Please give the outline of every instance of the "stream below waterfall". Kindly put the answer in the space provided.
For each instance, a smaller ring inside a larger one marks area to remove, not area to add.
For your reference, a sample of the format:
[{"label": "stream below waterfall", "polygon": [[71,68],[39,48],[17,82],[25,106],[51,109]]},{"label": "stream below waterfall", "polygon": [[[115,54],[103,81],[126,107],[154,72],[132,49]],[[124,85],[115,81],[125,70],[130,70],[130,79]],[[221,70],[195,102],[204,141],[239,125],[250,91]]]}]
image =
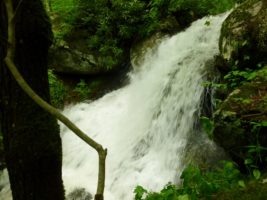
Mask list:
[{"label": "stream below waterfall", "polygon": [[[105,200],[133,200],[133,189],[139,184],[149,190],[158,191],[164,187],[169,181],[178,185],[180,176],[185,166],[185,156],[189,154],[199,154],[207,148],[211,151],[217,148],[205,136],[196,125],[201,112],[202,101],[205,96],[203,82],[207,81],[208,68],[206,63],[219,53],[218,46],[221,25],[227,14],[204,18],[193,23],[188,29],[169,38],[164,38],[156,48],[147,52],[143,63],[138,70],[129,74],[130,83],[122,88],[112,92],[91,103],[82,103],[67,107],[63,112],[79,127],[98,142],[108,149],[108,154],[106,162],[106,177]],[[61,129],[63,148],[63,179],[67,194],[78,188],[82,188],[93,195],[96,190],[98,167],[98,157],[96,152],[85,144],[65,127],[61,124]],[[11,199],[8,184],[7,177],[1,177],[0,182],[1,189],[0,198],[6,200]]]}]

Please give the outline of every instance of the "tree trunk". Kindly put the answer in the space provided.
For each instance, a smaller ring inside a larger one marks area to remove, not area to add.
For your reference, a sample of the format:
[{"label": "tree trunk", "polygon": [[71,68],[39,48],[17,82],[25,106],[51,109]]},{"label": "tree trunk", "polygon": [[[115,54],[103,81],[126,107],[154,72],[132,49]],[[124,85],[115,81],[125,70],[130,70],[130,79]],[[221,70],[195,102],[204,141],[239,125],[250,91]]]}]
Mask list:
[{"label": "tree trunk", "polygon": [[[4,59],[6,55],[7,43],[7,19],[4,2],[1,0],[0,3],[0,124],[1,132],[3,133],[5,154],[12,192],[13,200],[64,200],[64,190],[61,176],[62,154],[61,142],[59,134],[59,128],[55,119],[36,104],[20,89],[15,81],[10,74],[4,63]],[[49,95],[47,71],[47,53],[52,40],[51,25],[42,5],[41,0],[23,0],[20,4],[20,0],[14,0],[15,9],[19,3],[20,6],[16,11],[15,24],[16,22],[16,42],[15,63],[25,79],[36,92],[44,99],[49,101]]]}]

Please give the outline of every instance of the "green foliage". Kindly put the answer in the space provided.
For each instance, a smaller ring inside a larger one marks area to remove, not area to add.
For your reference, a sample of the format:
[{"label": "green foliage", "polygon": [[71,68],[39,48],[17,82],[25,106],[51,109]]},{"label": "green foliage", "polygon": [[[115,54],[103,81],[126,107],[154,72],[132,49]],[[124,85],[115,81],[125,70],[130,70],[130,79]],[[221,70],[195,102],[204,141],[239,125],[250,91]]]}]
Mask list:
[{"label": "green foliage", "polygon": [[201,117],[200,120],[201,125],[203,129],[208,135],[211,140],[213,138],[214,122],[209,118],[205,117]]},{"label": "green foliage", "polygon": [[255,169],[254,171],[253,169],[253,174],[254,178],[258,180],[261,176],[261,172],[257,169]]},{"label": "green foliage", "polygon": [[169,9],[171,11],[189,10],[194,14],[201,16],[210,15],[216,15],[216,14],[224,12],[230,9],[235,5],[236,1],[234,0],[170,0]]},{"label": "green foliage", "polygon": [[142,27],[147,19],[144,18],[145,4],[141,1],[116,0],[116,1],[103,0],[93,1],[80,0],[76,0],[77,5],[79,5],[79,9],[80,13],[76,20],[76,26],[87,30],[88,34],[88,47],[95,52],[96,52],[98,57],[100,57],[99,61],[101,65],[107,68],[111,68],[119,64],[124,58],[123,49],[129,46],[129,44],[135,35],[144,30]]},{"label": "green foliage", "polygon": [[63,14],[67,14],[71,13],[74,7],[74,1],[72,0],[51,0],[51,6],[52,12],[59,13],[63,15]]},{"label": "green foliage", "polygon": [[85,82],[86,81],[82,79],[81,81],[80,79],[80,81],[75,88],[74,91],[77,92],[80,98],[80,100],[84,101],[84,100],[88,99],[88,98],[90,95],[91,91],[89,85]]},{"label": "green foliage", "polygon": [[82,29],[87,31],[88,35],[88,46],[99,58],[99,64],[107,68],[112,68],[120,64],[124,61],[132,41],[146,37],[157,30],[162,20],[172,15],[178,16],[180,22],[186,21],[187,26],[194,20],[203,16],[217,14],[225,11],[233,7],[238,0],[152,0],[148,1],[144,0],[89,0],[51,0],[52,14],[53,18],[60,18],[61,24],[54,23],[54,27],[56,39],[63,39],[70,34],[75,29]]},{"label": "green foliage", "polygon": [[52,70],[48,70],[49,88],[50,89],[51,103],[52,105],[58,108],[63,108],[64,104],[64,101],[66,97],[67,93],[67,91],[64,85],[63,84],[56,76],[53,72]]},{"label": "green foliage", "polygon": [[[135,195],[135,200],[189,200],[204,199],[202,198],[208,199],[214,194],[219,191],[226,190],[231,188],[240,187],[244,187],[245,185],[244,181],[240,179],[240,173],[232,162],[224,161],[222,168],[218,168],[213,171],[203,172],[197,167],[193,166],[188,166],[183,172],[181,178],[183,179],[183,183],[181,187],[177,187],[173,185],[169,184],[164,187],[159,193],[149,192],[141,186],[137,186],[134,191]],[[260,175],[256,174],[257,178]]]},{"label": "green foliage", "polygon": [[134,191],[135,195],[135,200],[142,200],[144,195],[148,192],[148,191],[141,186],[137,186]]},{"label": "green foliage", "polygon": [[237,183],[240,177],[240,172],[238,171],[233,163],[225,161],[223,164],[223,168],[218,168],[217,170],[209,172],[203,173],[201,173],[201,172],[198,168],[190,166],[183,172],[182,177],[184,179],[182,191],[187,193],[188,194],[194,198],[191,199],[196,199],[202,197],[208,197],[219,190],[228,189],[237,185]]},{"label": "green foliage", "polygon": [[224,80],[226,80],[229,87],[231,88],[235,88],[243,84],[256,78],[257,74],[257,71],[249,69],[244,69],[246,70],[235,70],[231,71],[226,75],[224,76]]},{"label": "green foliage", "polygon": [[88,84],[85,80],[81,79],[79,83],[76,86],[74,90],[79,95],[79,99],[82,101],[89,99],[93,94],[96,89],[97,91],[97,89],[101,83],[101,81],[97,81],[97,80],[92,82]]},{"label": "green foliage", "polygon": [[52,0],[52,8],[53,12],[59,14],[64,23],[60,26],[60,31],[56,32],[56,37],[63,38],[74,29],[85,29],[88,33],[88,47],[100,58],[99,61],[102,66],[108,68],[112,68],[125,60],[125,53],[128,53],[129,48],[134,40],[143,38],[148,36],[152,33],[157,30],[162,20],[165,19],[169,16],[178,14],[182,19],[180,21],[188,21],[188,25],[194,20],[209,14],[217,14],[226,11],[234,6],[235,0],[149,0],[151,1],[139,0],[130,1],[128,0],[86,0]]},{"label": "green foliage", "polygon": [[246,164],[247,169],[251,175],[253,175],[257,180],[260,176],[260,174],[258,169],[260,164],[264,162],[267,162],[267,157],[263,157],[263,155],[266,155],[267,149],[267,148],[262,146],[260,143],[259,139],[259,135],[261,128],[266,127],[267,127],[267,121],[263,121],[261,122],[251,122],[252,128],[252,134],[254,134],[255,141],[252,141],[250,145],[245,146],[247,158],[244,161],[245,166]]},{"label": "green foliage", "polygon": [[235,97],[232,99],[236,102],[238,102],[244,105],[252,103],[252,100],[248,98],[236,97]]},{"label": "green foliage", "polygon": [[51,13],[52,18],[59,18],[59,19],[53,21],[57,21],[60,20],[60,23],[56,22],[54,22],[54,31],[55,39],[58,40],[62,39],[71,32],[72,28],[77,16],[77,7],[74,1],[75,0],[51,0]]}]

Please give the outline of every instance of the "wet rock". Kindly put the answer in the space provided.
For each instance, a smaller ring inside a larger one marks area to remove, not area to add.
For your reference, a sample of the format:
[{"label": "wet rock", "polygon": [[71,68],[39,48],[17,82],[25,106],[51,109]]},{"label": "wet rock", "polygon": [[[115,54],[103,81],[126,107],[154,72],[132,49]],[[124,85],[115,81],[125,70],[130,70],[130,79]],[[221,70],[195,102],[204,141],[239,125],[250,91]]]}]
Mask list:
[{"label": "wet rock", "polygon": [[228,67],[229,72],[233,66],[237,66],[240,68],[256,68],[256,65],[260,62],[267,63],[267,8],[267,4],[265,0],[247,0],[232,12],[228,17],[223,24],[221,31],[220,43],[219,44],[221,55],[228,65],[223,65]]},{"label": "wet rock", "polygon": [[110,71],[111,69],[101,66],[99,66],[97,61],[95,57],[91,54],[87,53],[84,53],[76,49],[72,49],[67,46],[62,44],[61,46],[55,46],[49,50],[49,68],[53,69],[55,72],[65,74],[86,75],[93,75],[106,73]]},{"label": "wet rock", "polygon": [[140,67],[140,65],[141,67],[145,60],[145,54],[146,56],[149,51],[152,53],[157,49],[157,47],[162,40],[166,35],[167,34],[160,33],[156,33],[150,37],[139,42],[134,44],[131,49],[130,54],[131,64],[134,70],[137,71],[138,71]]},{"label": "wet rock", "polygon": [[91,200],[93,199],[92,195],[83,188],[79,188],[75,189],[70,193],[67,195],[66,199],[69,200]]}]

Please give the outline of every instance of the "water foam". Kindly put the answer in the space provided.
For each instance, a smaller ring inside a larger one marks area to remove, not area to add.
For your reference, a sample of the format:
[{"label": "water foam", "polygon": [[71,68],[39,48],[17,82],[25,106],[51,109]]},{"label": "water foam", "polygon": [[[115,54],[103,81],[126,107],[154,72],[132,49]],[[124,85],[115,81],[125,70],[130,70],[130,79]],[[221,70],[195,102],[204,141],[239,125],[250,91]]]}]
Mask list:
[{"label": "water foam", "polygon": [[[129,85],[108,94],[100,99],[89,104],[83,103],[65,108],[64,113],[85,132],[108,149],[106,177],[105,200],[129,200],[133,198],[134,187],[139,184],[150,190],[159,190],[168,182],[178,183],[180,175],[185,165],[184,160],[185,151],[189,138],[198,131],[194,126],[195,121],[198,116],[201,105],[201,100],[204,90],[202,84],[206,79],[206,67],[205,63],[218,53],[218,41],[221,24],[227,15],[223,15],[201,19],[194,22],[190,28],[170,38],[165,38],[154,51],[148,52],[139,71],[129,75],[131,80]],[[96,152],[85,144],[65,127],[61,124],[61,130],[63,146],[63,178],[67,193],[72,191],[76,188],[84,188],[91,193],[95,194],[98,169],[98,158]],[[0,198],[6,200],[10,198],[7,181],[1,181],[4,188],[0,193]],[[206,21],[210,21],[209,25],[205,25]]]}]

